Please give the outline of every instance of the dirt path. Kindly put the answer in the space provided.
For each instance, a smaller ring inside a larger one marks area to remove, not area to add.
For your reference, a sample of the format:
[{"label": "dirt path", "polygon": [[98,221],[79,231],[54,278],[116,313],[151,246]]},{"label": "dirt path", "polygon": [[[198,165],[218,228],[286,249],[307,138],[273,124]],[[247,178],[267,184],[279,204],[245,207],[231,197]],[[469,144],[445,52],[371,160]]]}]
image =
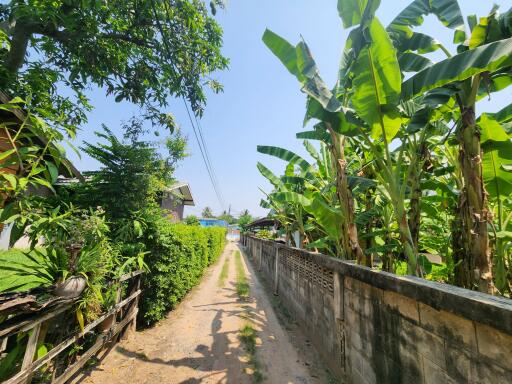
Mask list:
[{"label": "dirt path", "polygon": [[[307,357],[293,347],[286,332],[278,321],[264,289],[256,278],[250,265],[242,258],[250,289],[250,298],[241,302],[236,290],[236,273],[235,252],[239,247],[234,243],[229,243],[221,258],[206,274],[201,284],[193,290],[178,308],[156,326],[133,336],[128,340],[117,345],[101,363],[79,381],[83,383],[107,384],[136,383],[188,383],[246,383],[257,382],[256,376],[261,373],[265,383],[321,383],[320,379],[313,377],[308,370]],[[256,352],[252,355],[247,352],[247,344],[240,341],[240,330],[249,323],[256,332],[255,345]],[[221,275],[225,262],[230,266],[224,280]]]}]

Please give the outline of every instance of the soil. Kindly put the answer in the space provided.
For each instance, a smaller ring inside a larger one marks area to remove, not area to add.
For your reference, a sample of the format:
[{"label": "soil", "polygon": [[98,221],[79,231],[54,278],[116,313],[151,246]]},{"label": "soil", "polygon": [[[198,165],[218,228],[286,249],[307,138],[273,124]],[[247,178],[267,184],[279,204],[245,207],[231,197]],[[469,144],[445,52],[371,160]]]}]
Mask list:
[{"label": "soil", "polygon": [[[328,375],[320,362],[316,360],[315,353],[307,339],[302,336],[290,318],[283,315],[268,289],[263,286],[243,253],[243,260],[250,289],[250,298],[242,301],[238,296],[236,290],[235,251],[239,249],[236,243],[230,241],[218,262],[207,271],[200,285],[193,289],[180,305],[154,327],[131,335],[129,339],[117,344],[109,353],[102,357],[99,364],[91,368],[74,382],[101,384],[142,383],[174,384],[215,383],[249,383],[258,382],[257,371],[262,374],[264,383],[289,383],[308,384],[327,383]],[[257,333],[255,354],[253,360],[240,339],[240,329],[249,323]],[[229,272],[223,284],[219,277],[226,258],[229,264]]]}]

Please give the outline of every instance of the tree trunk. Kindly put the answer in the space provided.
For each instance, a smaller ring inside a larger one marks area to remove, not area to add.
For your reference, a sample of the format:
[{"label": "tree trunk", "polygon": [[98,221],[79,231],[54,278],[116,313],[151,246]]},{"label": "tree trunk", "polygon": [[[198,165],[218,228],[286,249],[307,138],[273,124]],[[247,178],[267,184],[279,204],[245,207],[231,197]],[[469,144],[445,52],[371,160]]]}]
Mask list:
[{"label": "tree trunk", "polygon": [[[342,230],[342,236],[341,243],[345,250],[347,259],[356,260],[360,264],[369,263],[365,258],[359,243],[357,227],[354,220],[354,201],[348,185],[348,180],[346,172],[346,162],[344,154],[344,145],[342,137],[338,134],[327,124],[332,140],[331,150],[335,164],[336,174],[336,186],[338,198],[345,221],[340,223]],[[370,267],[371,265],[366,265]]]},{"label": "tree trunk", "polygon": [[428,158],[428,152],[425,140],[423,138],[417,149],[418,152],[416,158],[416,165],[413,172],[409,178],[409,182],[411,190],[409,216],[409,225],[411,236],[415,250],[419,252],[419,243],[421,220],[421,198],[422,196],[421,181],[424,169],[426,159]]},{"label": "tree trunk", "polygon": [[[373,254],[370,250],[374,245],[374,236],[368,236],[372,231],[375,225],[375,221],[372,217],[365,226],[366,236],[361,245],[363,253],[363,260],[364,258],[363,264],[366,266],[373,267]],[[368,189],[365,195],[365,203],[367,212],[373,208],[375,199],[372,190]]]},{"label": "tree trunk", "polygon": [[399,212],[398,219],[400,240],[402,244],[404,253],[407,259],[408,270],[408,274],[416,276],[421,276],[421,273],[418,262],[418,253],[414,246],[405,210],[395,210],[397,212]]},{"label": "tree trunk", "polygon": [[28,47],[29,41],[32,34],[32,30],[29,26],[17,21],[15,25],[12,30],[11,46],[9,51],[4,61],[4,66],[7,71],[10,75],[15,75],[23,65],[25,57]]},{"label": "tree trunk", "polygon": [[474,289],[491,294],[495,291],[492,278],[492,264],[487,226],[490,214],[487,205],[487,194],[483,183],[482,172],[482,154],[480,144],[480,135],[476,126],[474,104],[469,106],[461,105],[461,122],[458,136],[460,147],[459,159],[463,176],[464,186],[460,194],[459,207],[459,213],[461,227],[459,245],[459,257],[462,261],[460,267],[456,269],[457,275],[456,280],[467,288]]}]

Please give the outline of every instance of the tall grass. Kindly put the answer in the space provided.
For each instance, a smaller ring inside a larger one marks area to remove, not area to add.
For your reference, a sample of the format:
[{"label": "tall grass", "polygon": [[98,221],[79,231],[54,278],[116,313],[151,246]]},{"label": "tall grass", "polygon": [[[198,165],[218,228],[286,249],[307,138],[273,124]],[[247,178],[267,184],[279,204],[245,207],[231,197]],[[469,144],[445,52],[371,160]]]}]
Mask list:
[{"label": "tall grass", "polygon": [[218,285],[220,287],[224,287],[229,271],[229,264],[230,260],[229,256],[226,256],[221,272],[219,276]]},{"label": "tall grass", "polygon": [[245,274],[245,270],[242,261],[240,251],[235,251],[235,261],[237,276],[236,287],[237,295],[243,300],[248,299],[249,295],[249,285]]}]

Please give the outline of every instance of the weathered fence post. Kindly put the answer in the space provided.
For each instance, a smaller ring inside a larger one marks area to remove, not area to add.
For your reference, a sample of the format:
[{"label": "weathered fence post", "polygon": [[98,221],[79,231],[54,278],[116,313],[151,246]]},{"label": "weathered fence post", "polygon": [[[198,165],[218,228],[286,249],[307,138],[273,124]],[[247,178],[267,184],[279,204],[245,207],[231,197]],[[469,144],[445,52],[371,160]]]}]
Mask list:
[{"label": "weathered fence post", "polygon": [[[139,294],[132,302],[128,304],[128,307],[124,313],[124,319],[133,318],[126,325],[124,330],[122,331],[120,339],[125,340],[129,338],[132,334],[136,332],[136,313],[138,310],[138,304],[140,296]],[[141,273],[132,280],[132,284],[130,284],[129,295],[133,295],[135,293],[139,291],[141,283]]]},{"label": "weathered fence post", "polygon": [[333,276],[333,286],[334,290],[333,295],[333,302],[335,322],[337,326],[336,333],[337,333],[339,352],[340,366],[343,372],[345,371],[345,334],[344,311],[343,307],[344,305],[343,279],[339,272],[334,271]]},{"label": "weathered fence post", "polygon": [[334,271],[333,275],[334,295],[334,311],[335,319],[343,319],[343,310],[342,306],[343,294],[342,280],[340,275],[338,271]]},{"label": "weathered fence post", "polygon": [[262,265],[262,255],[263,241],[259,241],[258,252],[259,256],[258,271],[261,271]]},{"label": "weathered fence post", "polygon": [[279,248],[280,248],[279,244],[276,244],[275,257],[274,264],[275,262],[274,269],[274,295],[278,295],[278,291],[279,273]]},{"label": "weathered fence post", "polygon": [[[37,345],[42,324],[43,323],[38,323],[31,331],[27,344],[21,368],[21,370],[27,369],[33,362],[37,347]],[[26,383],[30,383],[32,379],[32,375],[28,375],[28,377],[22,382]]]},{"label": "weathered fence post", "polygon": [[[129,327],[130,331],[130,333],[135,333],[136,331],[136,324],[137,316],[135,315]],[[137,276],[136,284],[135,284],[133,292],[138,292],[136,291],[140,290],[141,282],[142,275],[138,275],[140,276]],[[133,310],[136,311],[138,310],[138,305],[140,297],[140,295],[135,298],[133,306]]]}]

